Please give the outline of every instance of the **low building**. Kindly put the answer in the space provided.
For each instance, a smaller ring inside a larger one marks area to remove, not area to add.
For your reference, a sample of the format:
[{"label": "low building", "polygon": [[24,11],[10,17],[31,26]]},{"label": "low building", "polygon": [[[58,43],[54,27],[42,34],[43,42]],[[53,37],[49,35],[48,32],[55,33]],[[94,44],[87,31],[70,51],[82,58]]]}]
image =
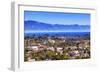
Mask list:
[{"label": "low building", "polygon": [[62,53],[63,49],[64,48],[58,47],[57,48],[57,52],[58,52]]},{"label": "low building", "polygon": [[34,45],[32,46],[28,46],[28,48],[27,46],[28,50],[37,51],[39,50],[38,45]]},{"label": "low building", "polygon": [[48,48],[46,49],[48,50],[55,51],[54,47],[50,47]]}]

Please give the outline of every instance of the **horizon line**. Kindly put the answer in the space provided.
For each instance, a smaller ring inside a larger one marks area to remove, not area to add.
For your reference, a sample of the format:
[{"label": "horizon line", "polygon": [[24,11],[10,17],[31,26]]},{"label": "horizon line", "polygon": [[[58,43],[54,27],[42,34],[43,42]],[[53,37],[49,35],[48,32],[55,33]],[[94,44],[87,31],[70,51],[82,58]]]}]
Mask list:
[{"label": "horizon line", "polygon": [[[35,20],[24,20],[24,22],[27,21],[35,21],[41,23],[49,24],[54,25],[58,24],[59,23],[55,23],[55,24],[43,22]],[[64,24],[62,22],[62,25],[67,25],[65,24],[70,25],[81,25],[76,23],[74,24],[66,24],[68,23]],[[80,26],[86,26],[86,25],[90,26],[90,24],[85,24]],[[61,26],[61,23],[60,24]]]}]

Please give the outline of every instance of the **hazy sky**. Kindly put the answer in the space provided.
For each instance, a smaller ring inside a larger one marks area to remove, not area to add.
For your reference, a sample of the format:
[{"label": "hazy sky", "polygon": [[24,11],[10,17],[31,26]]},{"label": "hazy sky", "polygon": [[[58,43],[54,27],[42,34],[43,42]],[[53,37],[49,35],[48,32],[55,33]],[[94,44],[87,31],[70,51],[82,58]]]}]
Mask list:
[{"label": "hazy sky", "polygon": [[66,24],[70,25],[73,24],[86,25],[90,25],[90,14],[80,13],[70,13],[56,12],[49,12],[35,11],[24,11],[24,18],[25,22],[27,20],[33,20],[47,23],[56,24],[63,24],[68,25]]}]

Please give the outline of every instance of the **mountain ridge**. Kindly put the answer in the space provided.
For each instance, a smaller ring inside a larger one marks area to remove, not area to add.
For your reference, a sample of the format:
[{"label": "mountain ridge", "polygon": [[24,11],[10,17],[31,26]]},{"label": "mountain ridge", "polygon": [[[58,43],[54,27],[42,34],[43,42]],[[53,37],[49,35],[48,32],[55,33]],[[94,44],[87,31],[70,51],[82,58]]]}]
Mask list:
[{"label": "mountain ridge", "polygon": [[27,30],[80,30],[78,29],[83,30],[89,30],[90,29],[90,25],[86,25],[72,24],[53,24],[41,22],[32,20],[27,20],[29,21],[24,21],[24,29]]}]

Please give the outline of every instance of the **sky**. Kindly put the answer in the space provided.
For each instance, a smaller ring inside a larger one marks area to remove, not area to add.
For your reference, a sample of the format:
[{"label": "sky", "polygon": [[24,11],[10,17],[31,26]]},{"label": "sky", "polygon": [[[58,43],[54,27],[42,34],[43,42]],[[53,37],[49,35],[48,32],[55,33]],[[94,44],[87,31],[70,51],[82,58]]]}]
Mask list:
[{"label": "sky", "polygon": [[70,25],[74,24],[83,25],[90,25],[90,14],[84,13],[71,13],[57,12],[50,12],[36,11],[24,11],[24,21],[33,20],[46,23],[55,24],[59,24]]}]

